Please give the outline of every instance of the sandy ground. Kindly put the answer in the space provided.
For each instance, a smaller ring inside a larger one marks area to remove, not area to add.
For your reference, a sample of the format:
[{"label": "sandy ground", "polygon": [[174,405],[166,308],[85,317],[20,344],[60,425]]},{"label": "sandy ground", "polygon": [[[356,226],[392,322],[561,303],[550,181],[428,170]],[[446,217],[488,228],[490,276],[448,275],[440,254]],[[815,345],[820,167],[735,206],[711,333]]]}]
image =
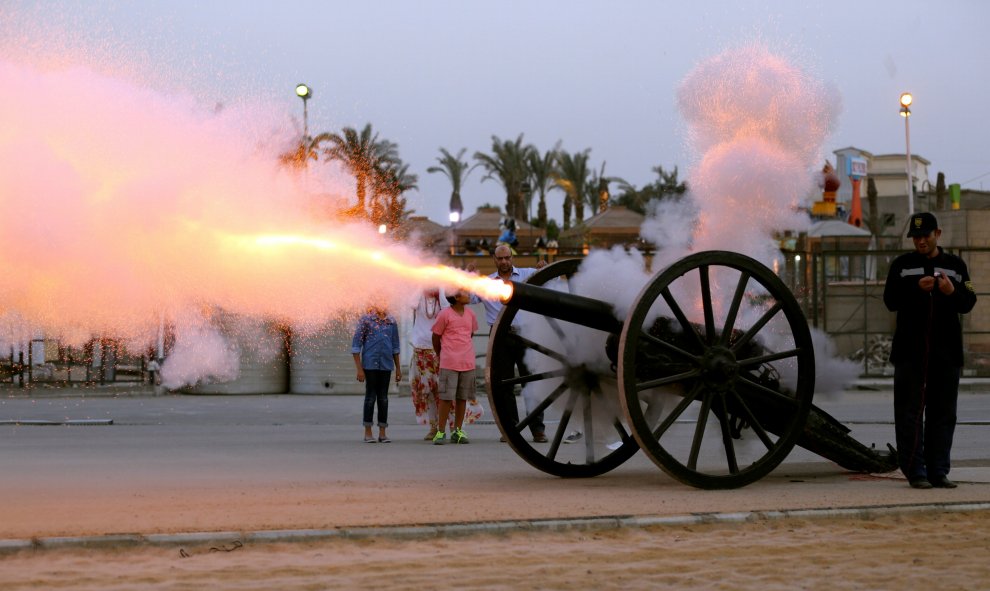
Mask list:
[{"label": "sandy ground", "polygon": [[601,531],[521,532],[407,540],[374,538],[359,540],[335,539],[318,542],[169,547],[79,548],[21,552],[0,556],[0,580],[5,591],[36,589],[118,590],[269,589],[290,590],[380,588],[392,590],[441,588],[464,589],[654,589],[658,588],[755,590],[826,589],[986,589],[990,583],[990,513],[909,513],[866,520],[851,518],[770,520],[740,523],[617,529]]}]

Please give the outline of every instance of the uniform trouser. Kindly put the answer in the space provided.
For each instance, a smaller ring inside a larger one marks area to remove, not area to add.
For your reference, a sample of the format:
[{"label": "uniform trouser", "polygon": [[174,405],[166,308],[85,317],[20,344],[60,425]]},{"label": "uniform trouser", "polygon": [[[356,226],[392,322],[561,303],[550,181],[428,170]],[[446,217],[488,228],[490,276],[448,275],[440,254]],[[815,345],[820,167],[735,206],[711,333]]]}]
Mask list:
[{"label": "uniform trouser", "polygon": [[[506,344],[506,350],[509,354],[501,357],[507,365],[501,375],[512,375],[514,371],[518,368],[519,375],[527,375],[529,372],[523,361],[525,353],[525,347],[520,344],[513,338],[508,338]],[[545,433],[544,413],[540,411],[529,424],[530,429],[533,435]],[[514,403],[505,405],[509,415],[505,419],[512,424],[519,423],[518,410]],[[513,396],[513,389],[510,387],[504,395]],[[524,403],[528,413],[530,412],[524,396]]]},{"label": "uniform trouser", "polygon": [[950,469],[950,453],[956,421],[958,390],[961,368],[928,365],[926,383],[924,363],[901,363],[895,365],[894,388],[894,406],[896,439],[899,468],[909,480],[946,476]]}]

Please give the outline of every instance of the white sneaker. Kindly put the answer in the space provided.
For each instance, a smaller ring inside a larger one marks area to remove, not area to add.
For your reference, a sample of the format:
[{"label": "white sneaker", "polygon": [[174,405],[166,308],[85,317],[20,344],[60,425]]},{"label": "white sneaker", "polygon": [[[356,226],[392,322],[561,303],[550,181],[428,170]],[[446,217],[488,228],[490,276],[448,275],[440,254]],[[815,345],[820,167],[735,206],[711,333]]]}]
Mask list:
[{"label": "white sneaker", "polygon": [[623,442],[621,440],[605,445],[608,449],[613,451],[618,449],[622,446]]},{"label": "white sneaker", "polygon": [[583,433],[580,431],[572,431],[564,438],[563,443],[568,444],[575,443],[583,438]]}]

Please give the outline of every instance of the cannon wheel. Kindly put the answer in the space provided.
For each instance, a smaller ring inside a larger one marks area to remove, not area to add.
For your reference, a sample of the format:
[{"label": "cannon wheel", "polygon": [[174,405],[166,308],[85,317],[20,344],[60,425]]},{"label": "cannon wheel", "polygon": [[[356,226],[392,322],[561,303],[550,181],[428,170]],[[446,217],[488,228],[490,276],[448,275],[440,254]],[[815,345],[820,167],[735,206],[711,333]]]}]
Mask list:
[{"label": "cannon wheel", "polygon": [[[520,310],[507,304],[499,314],[488,342],[486,377],[489,401],[496,423],[507,442],[518,455],[540,470],[561,477],[588,477],[600,475],[614,469],[635,454],[639,449],[626,424],[621,422],[622,410],[614,395],[606,395],[602,390],[603,381],[616,378],[594,374],[581,367],[573,367],[569,362],[574,356],[562,349],[562,341],[555,338],[542,342],[534,342],[510,331],[510,325]],[[554,430],[548,423],[548,443],[533,443],[526,438],[529,423],[537,412],[548,408],[558,399],[565,407]],[[517,376],[511,360],[512,344],[536,351],[552,362],[553,369]],[[574,277],[581,262],[580,258],[559,261],[536,272],[526,283],[543,286],[554,279]],[[541,382],[548,392],[527,417],[518,412],[515,386]],[[591,421],[595,415],[616,417],[610,428],[604,429]],[[573,445],[561,445],[571,430],[582,430],[582,438]],[[560,335],[562,321],[540,316],[555,334]],[[579,410],[582,421],[571,421],[574,410]],[[521,420],[512,421],[518,413]]]},{"label": "cannon wheel", "polygon": [[[793,294],[773,272],[749,257],[733,252],[709,251],[687,256],[656,275],[642,290],[620,336],[618,360],[620,398],[635,437],[646,454],[670,476],[689,485],[706,489],[737,488],[751,483],[771,472],[789,453],[805,427],[814,392],[814,351],[807,323]],[[780,385],[773,363],[789,370],[790,383]],[[658,314],[670,323],[667,332],[650,331]],[[668,397],[669,411],[657,402],[657,390],[677,394]],[[743,327],[738,321],[745,313],[752,322]],[[694,312],[699,322],[692,323],[685,312]],[[722,301],[713,301],[713,294],[729,296]]]}]

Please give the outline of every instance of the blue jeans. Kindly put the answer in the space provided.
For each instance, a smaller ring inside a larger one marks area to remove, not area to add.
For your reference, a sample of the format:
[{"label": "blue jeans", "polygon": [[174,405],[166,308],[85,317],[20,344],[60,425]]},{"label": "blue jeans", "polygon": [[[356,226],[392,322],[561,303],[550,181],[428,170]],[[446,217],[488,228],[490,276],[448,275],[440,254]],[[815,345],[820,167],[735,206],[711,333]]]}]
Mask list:
[{"label": "blue jeans", "polygon": [[388,407],[388,400],[387,396],[390,383],[391,371],[365,369],[365,386],[366,392],[364,401],[363,420],[363,425],[370,428],[373,424],[373,414],[376,401],[378,408],[378,426],[383,428],[387,427]]},{"label": "blue jeans", "polygon": [[909,480],[932,479],[947,475],[950,469],[950,454],[956,422],[958,391],[961,369],[957,367],[947,367],[929,366],[926,385],[924,364],[900,363],[895,366],[894,387],[894,404],[895,428],[899,468]]}]

